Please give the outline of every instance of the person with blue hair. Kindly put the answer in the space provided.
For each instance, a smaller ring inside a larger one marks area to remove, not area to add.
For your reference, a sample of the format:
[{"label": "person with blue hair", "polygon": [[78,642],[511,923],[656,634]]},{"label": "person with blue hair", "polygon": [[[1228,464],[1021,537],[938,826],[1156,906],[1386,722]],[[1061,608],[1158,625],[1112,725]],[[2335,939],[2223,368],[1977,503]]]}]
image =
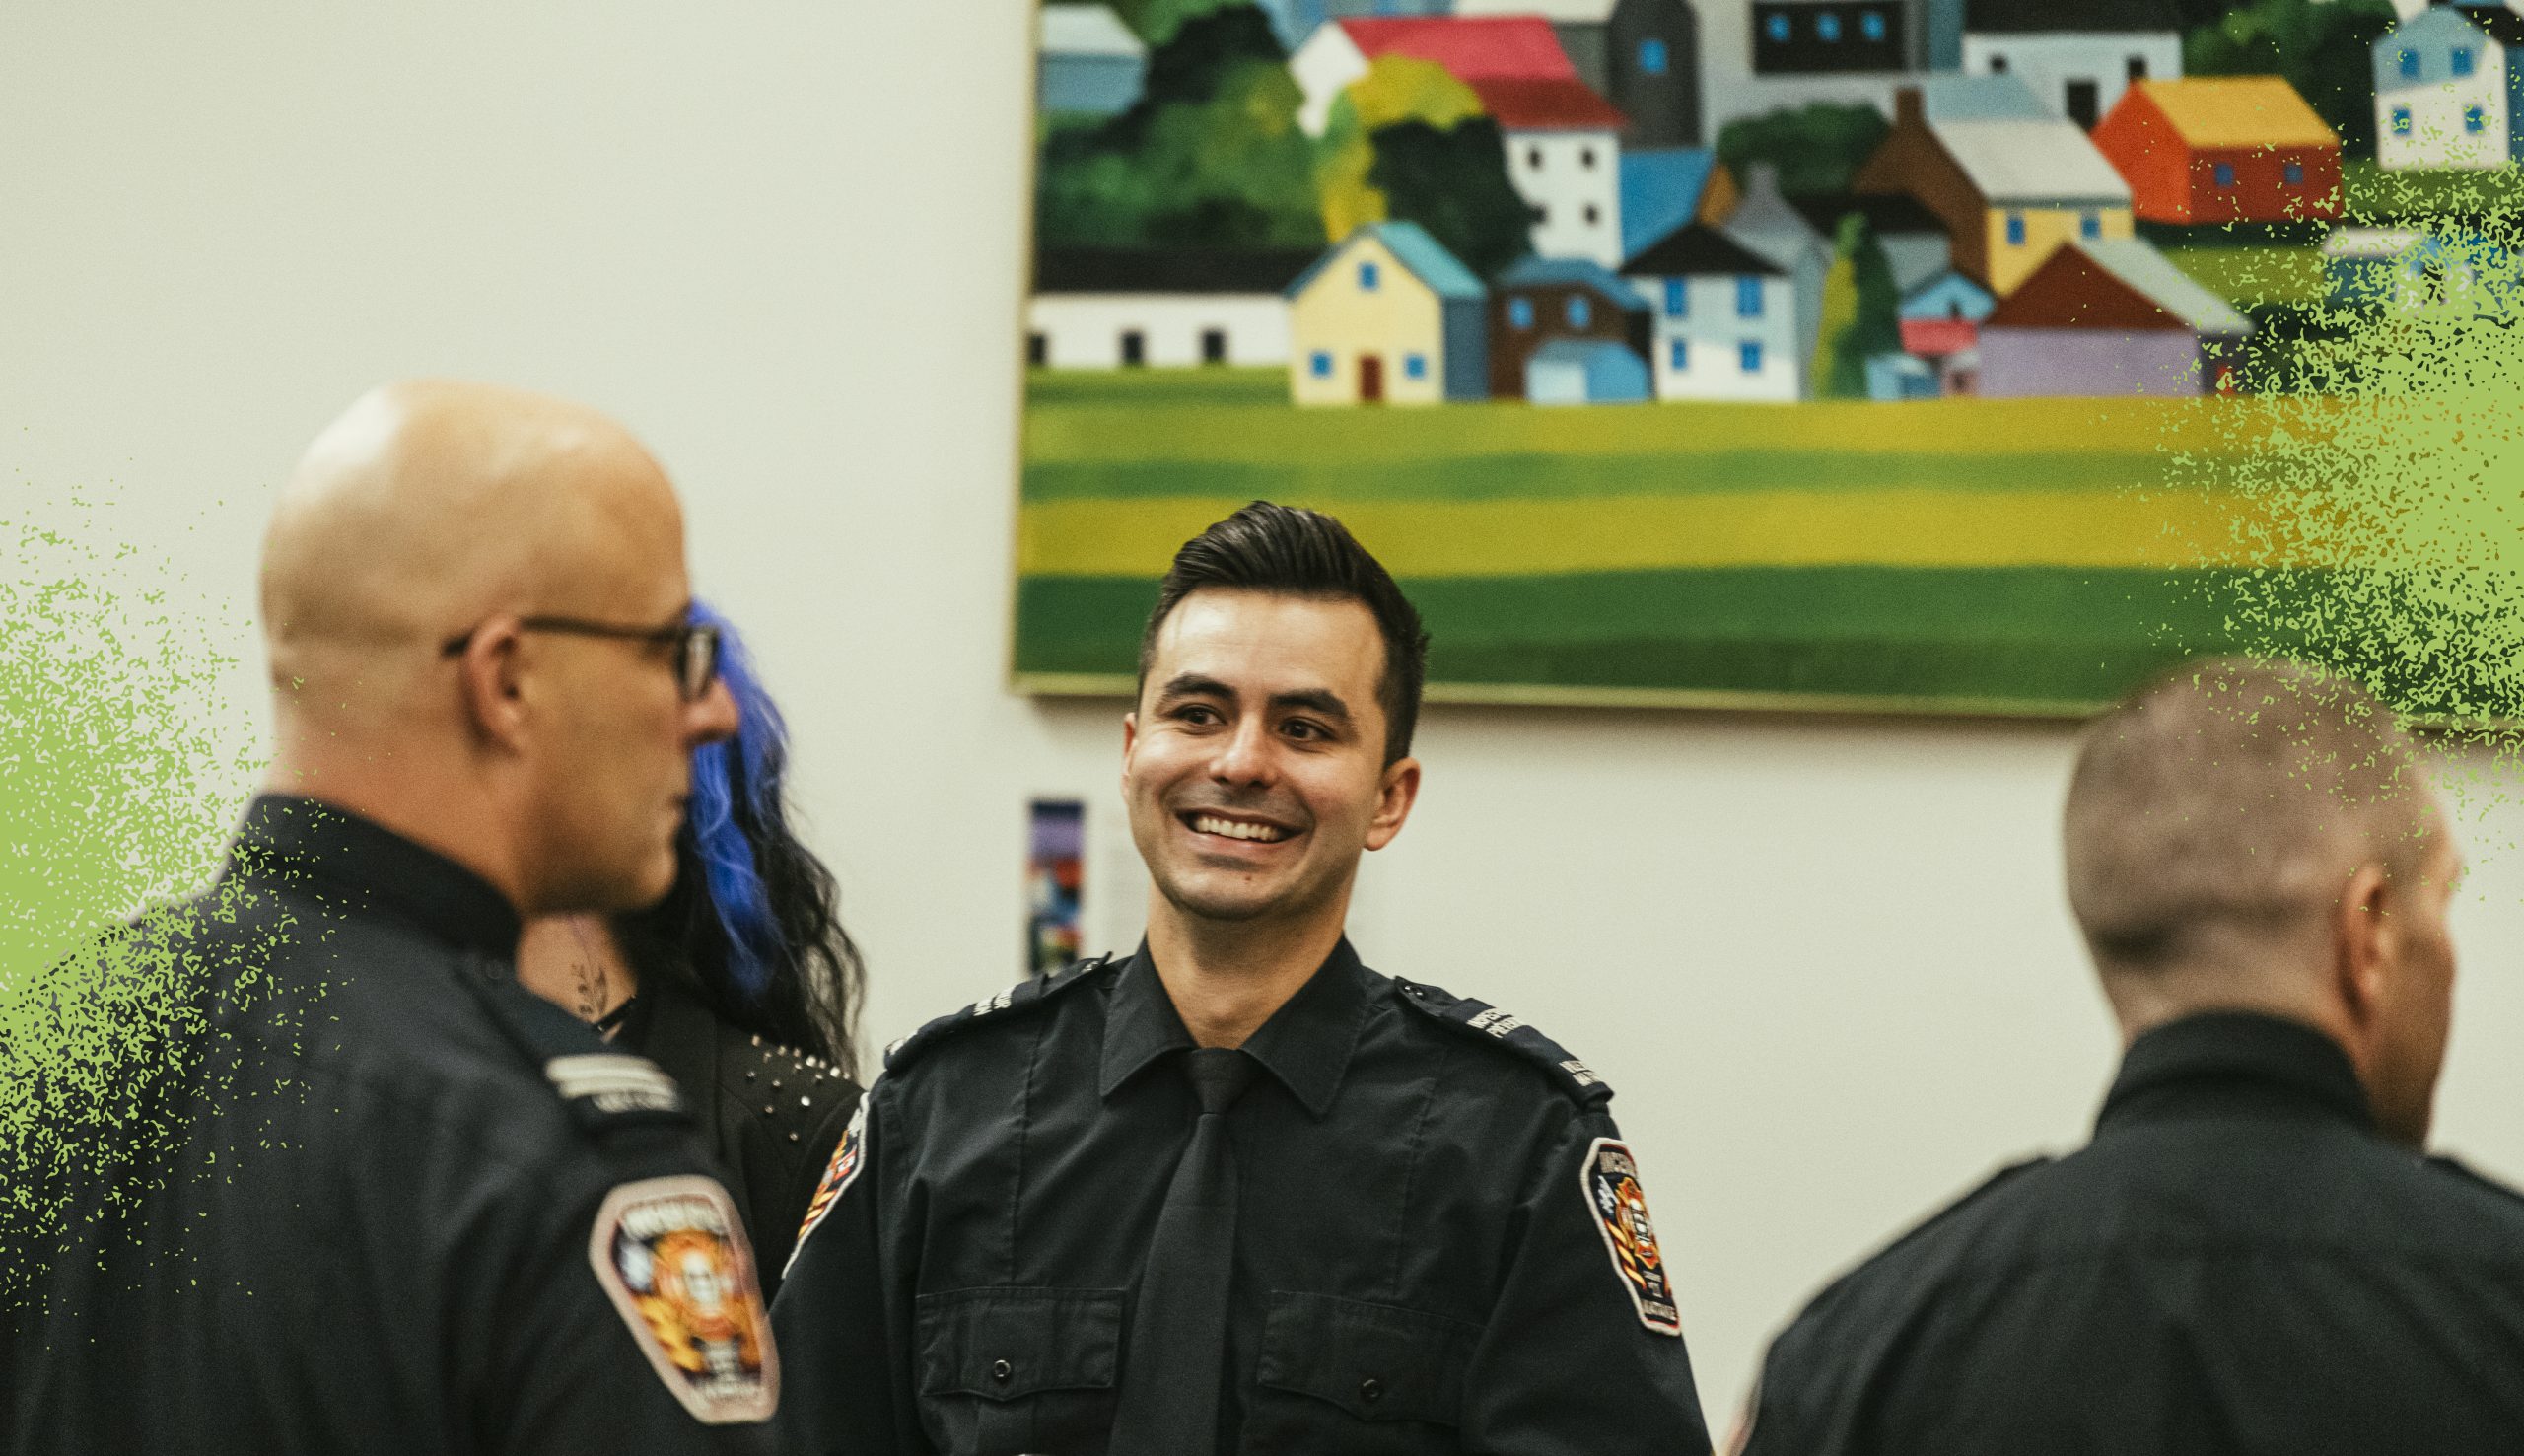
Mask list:
[{"label": "person with blue hair", "polygon": [[736,735],[694,750],[687,817],[676,839],[677,875],[668,896],[653,908],[605,917],[572,916],[530,921],[520,943],[520,982],[587,1021],[616,1046],[654,1060],[675,1079],[725,1169],[752,1242],[766,1298],[775,1288],[822,1168],[859,1103],[854,1019],[864,993],[864,963],[840,921],[835,877],[790,827],[784,792],[788,752],[785,723],[731,623],[698,601],[691,620],[719,633],[719,670],[740,712]]}]

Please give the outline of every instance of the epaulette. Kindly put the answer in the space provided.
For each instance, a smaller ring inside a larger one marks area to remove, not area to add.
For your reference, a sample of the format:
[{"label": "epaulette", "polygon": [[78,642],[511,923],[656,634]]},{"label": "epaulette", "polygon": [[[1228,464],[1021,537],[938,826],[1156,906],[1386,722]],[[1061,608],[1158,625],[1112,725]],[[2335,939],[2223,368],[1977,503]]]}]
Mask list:
[{"label": "epaulette", "polygon": [[2524,1193],[2498,1180],[2482,1173],[2454,1157],[2442,1154],[2431,1154],[2424,1159],[2428,1165],[2462,1179],[2470,1184],[2507,1199],[2524,1202]]},{"label": "epaulette", "polygon": [[1478,1040],[1494,1043],[1541,1066],[1570,1096],[1583,1104],[1599,1105],[1612,1099],[1613,1091],[1586,1064],[1515,1016],[1480,1001],[1458,998],[1441,989],[1397,978],[1395,983],[1405,1005],[1445,1027]]},{"label": "epaulette", "polygon": [[607,1049],[589,1026],[489,969],[477,956],[471,973],[457,978],[477,999],[509,1040],[542,1072],[578,1126],[600,1139],[619,1130],[659,1124],[689,1125],[692,1117],[675,1081],[651,1060]]},{"label": "epaulette", "polygon": [[882,1071],[891,1074],[933,1045],[984,1019],[1031,1009],[1081,984],[1092,980],[1114,963],[1109,955],[1082,961],[1038,975],[1001,993],[932,1020],[885,1048],[882,1058]]},{"label": "epaulette", "polygon": [[2021,1175],[2050,1165],[2057,1160],[2051,1155],[2036,1155],[1998,1168],[1982,1183],[1891,1240],[1881,1252],[1885,1255],[1902,1248],[1939,1228]]}]

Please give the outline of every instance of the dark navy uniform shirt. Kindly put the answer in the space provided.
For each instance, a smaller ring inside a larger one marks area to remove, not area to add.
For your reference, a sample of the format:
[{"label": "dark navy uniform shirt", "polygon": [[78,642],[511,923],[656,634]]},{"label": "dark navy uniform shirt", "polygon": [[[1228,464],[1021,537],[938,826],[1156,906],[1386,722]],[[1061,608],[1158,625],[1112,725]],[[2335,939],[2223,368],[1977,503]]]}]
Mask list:
[{"label": "dark navy uniform shirt", "polygon": [[2143,1035],[2132,1045],[2086,1149],[2007,1171],[1831,1286],[1773,1344],[1762,1377],[1747,1451],[1763,1456],[2199,1453],[2453,1453],[2524,1451],[2524,1200],[2446,1161],[2427,1158],[2379,1136],[2348,1058],[2327,1036],[2295,1023],[2238,1012],[2194,1016]]},{"label": "dark navy uniform shirt", "polygon": [[[1372,973],[1346,944],[1243,1047],[1262,1068],[1227,1116],[1241,1187],[1222,1412],[1231,1450],[1276,1453],[1497,1453],[1501,1456],[1605,1456],[1708,1450],[1670,1283],[1629,1153],[1604,1106],[1611,1093],[1578,1061],[1503,1012]],[[1197,1108],[1174,1055],[1193,1045],[1146,953],[1120,964],[1089,962],[932,1024],[895,1050],[835,1160],[775,1310],[794,1405],[815,1453],[1099,1453],[1107,1447],[1140,1272]]]},{"label": "dark navy uniform shirt", "polygon": [[92,1087],[53,1086],[59,1152],[15,1172],[48,1181],[53,1216],[35,1234],[6,1320],[13,1378],[0,1404],[0,1444],[21,1453],[664,1453],[770,1450],[777,1368],[727,1202],[664,1075],[642,1060],[610,1053],[587,1028],[516,986],[510,968],[520,921],[497,891],[463,868],[366,821],[302,798],[263,797],[252,806],[226,874],[203,899],[144,918],[65,985],[64,1016],[101,1018],[122,1045]]}]

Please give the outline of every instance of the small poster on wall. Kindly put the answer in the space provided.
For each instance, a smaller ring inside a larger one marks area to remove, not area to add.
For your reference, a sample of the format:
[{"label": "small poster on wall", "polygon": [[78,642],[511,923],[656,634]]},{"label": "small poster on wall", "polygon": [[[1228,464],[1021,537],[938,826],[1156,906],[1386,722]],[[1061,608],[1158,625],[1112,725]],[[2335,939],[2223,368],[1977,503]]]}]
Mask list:
[{"label": "small poster on wall", "polygon": [[1084,844],[1084,803],[1076,799],[1037,798],[1030,802],[1026,888],[1027,920],[1023,970],[1030,977],[1063,967],[1080,957],[1082,949],[1082,903]]}]

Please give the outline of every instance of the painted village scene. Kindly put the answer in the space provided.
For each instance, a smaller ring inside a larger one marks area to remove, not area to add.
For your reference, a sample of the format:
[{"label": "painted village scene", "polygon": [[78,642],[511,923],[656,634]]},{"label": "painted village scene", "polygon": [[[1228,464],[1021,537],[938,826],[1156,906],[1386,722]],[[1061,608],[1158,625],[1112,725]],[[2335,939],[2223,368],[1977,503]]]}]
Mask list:
[{"label": "painted village scene", "polygon": [[2072,712],[2216,635],[2218,562],[2138,486],[2171,453],[2238,449],[2219,412],[2263,392],[2305,390],[2317,346],[2367,318],[2459,289],[2491,245],[2478,215],[2524,156],[2524,13],[2418,0],[1055,0],[1038,8],[1037,144],[1016,670],[1036,691],[1102,691],[1129,674],[1138,622],[1173,545],[1256,496],[1334,510],[1392,565],[1432,622],[1434,694],[1468,699]]}]

